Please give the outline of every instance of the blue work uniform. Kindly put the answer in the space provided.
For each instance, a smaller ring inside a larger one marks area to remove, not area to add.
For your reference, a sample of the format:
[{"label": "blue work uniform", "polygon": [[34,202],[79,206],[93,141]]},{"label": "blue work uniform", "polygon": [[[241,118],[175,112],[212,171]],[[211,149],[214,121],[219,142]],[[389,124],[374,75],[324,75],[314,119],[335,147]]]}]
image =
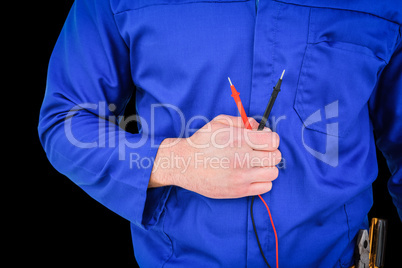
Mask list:
[{"label": "blue work uniform", "polygon": [[[47,87],[40,115],[39,134],[43,146],[52,165],[100,203],[130,221],[136,261],[143,267],[265,267],[264,261],[259,250],[250,217],[251,197],[235,199],[211,199],[176,186],[147,189],[153,164],[159,145],[165,138],[188,137],[219,114],[238,116],[237,107],[230,95],[228,75],[239,92],[247,115],[259,120],[265,109],[274,85],[285,68],[286,73],[268,124],[281,138],[280,149],[283,157],[272,190],[262,196],[269,205],[278,235],[279,267],[348,267],[353,264],[353,254],[357,231],[368,227],[367,214],[372,205],[372,182],[377,178],[376,144],[385,156],[392,174],[388,186],[400,216],[402,212],[402,1],[353,1],[275,0],[259,1],[258,8],[255,1],[238,0],[77,0],[73,5],[54,49],[49,65]],[[254,217],[262,248],[271,266],[275,265],[275,238],[266,209],[260,199],[254,201]],[[123,117],[128,101],[135,95],[137,117]],[[139,134],[128,133],[122,128],[132,122],[139,124]]]}]

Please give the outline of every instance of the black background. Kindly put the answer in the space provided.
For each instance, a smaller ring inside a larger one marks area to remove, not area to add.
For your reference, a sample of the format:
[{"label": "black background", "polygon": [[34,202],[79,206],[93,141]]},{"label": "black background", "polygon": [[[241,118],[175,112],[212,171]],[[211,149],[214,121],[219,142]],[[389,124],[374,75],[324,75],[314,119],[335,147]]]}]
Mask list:
[{"label": "black background", "polygon": [[[37,127],[39,110],[45,92],[47,67],[51,52],[73,1],[69,0],[37,1],[25,7],[27,12],[20,15],[25,22],[23,28],[18,30],[19,38],[23,37],[22,46],[17,53],[23,57],[23,64],[15,56],[16,69],[19,74],[16,83],[25,91],[19,98],[27,102],[17,104],[25,120],[15,128],[24,134],[23,157],[19,150],[15,159],[18,164],[14,174],[24,174],[17,177],[18,185],[13,188],[24,189],[24,193],[18,190],[9,203],[13,204],[11,222],[13,227],[9,233],[13,236],[7,248],[18,254],[12,256],[14,264],[23,263],[37,264],[43,267],[58,267],[62,265],[73,266],[136,267],[128,221],[115,214],[93,200],[67,178],[60,174],[50,165],[38,140]],[[401,262],[402,246],[402,226],[386,187],[386,182],[390,175],[381,153],[377,152],[380,170],[378,178],[374,184],[374,205],[369,215],[387,219],[389,223],[386,258],[386,267],[392,267]],[[26,144],[31,145],[26,151]],[[27,198],[21,202],[22,197]]]},{"label": "black background", "polygon": [[[48,62],[52,51],[70,9],[74,1],[70,0],[44,0],[29,4],[20,5],[27,9],[16,17],[27,22],[15,29],[19,42],[23,44],[19,49],[18,53],[22,55],[22,61],[16,60],[17,65],[16,69],[20,75],[14,82],[24,89],[24,94],[16,99],[23,99],[24,103],[17,103],[20,116],[24,118],[23,133],[24,139],[24,150],[19,152],[19,163],[16,172],[23,175],[23,186],[19,183],[16,187],[24,187],[25,192],[23,194],[26,199],[23,203],[17,205],[13,212],[17,217],[18,221],[13,227],[17,227],[16,235],[11,242],[14,254],[10,263],[37,265],[41,267],[138,267],[135,260],[131,237],[129,222],[101,205],[91,198],[83,191],[66,177],[57,172],[48,161],[44,151],[40,144],[37,132],[37,127],[40,107],[45,93]],[[26,151],[25,144],[27,140],[26,131],[29,131],[29,142],[31,149]],[[15,200],[19,201],[19,196],[15,196]]]}]

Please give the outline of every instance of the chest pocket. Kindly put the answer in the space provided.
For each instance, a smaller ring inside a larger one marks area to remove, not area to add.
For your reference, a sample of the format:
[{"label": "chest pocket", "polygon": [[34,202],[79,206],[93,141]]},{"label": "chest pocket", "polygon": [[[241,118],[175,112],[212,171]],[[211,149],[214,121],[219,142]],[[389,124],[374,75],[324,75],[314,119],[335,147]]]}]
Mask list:
[{"label": "chest pocket", "polygon": [[[297,84],[294,108],[306,128],[334,136],[345,136],[356,123],[361,112],[367,113],[367,102],[373,90],[376,86],[379,75],[388,62],[396,45],[399,26],[395,23],[364,12],[345,10],[329,7],[315,7],[310,7],[307,43]],[[280,1],[303,5],[306,1],[300,0]],[[339,123],[335,128],[333,124],[328,124],[328,119]]]}]

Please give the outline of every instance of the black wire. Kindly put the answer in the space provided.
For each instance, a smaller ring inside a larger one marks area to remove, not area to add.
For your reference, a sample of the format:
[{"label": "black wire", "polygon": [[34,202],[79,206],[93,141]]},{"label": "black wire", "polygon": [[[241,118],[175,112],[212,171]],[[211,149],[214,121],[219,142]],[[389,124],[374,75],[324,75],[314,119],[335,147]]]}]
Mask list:
[{"label": "black wire", "polygon": [[252,222],[254,231],[259,248],[259,249],[264,260],[268,267],[271,268],[271,267],[268,262],[265,256],[259,240],[255,223],[253,213],[253,205],[255,196],[253,196],[251,202],[251,207],[250,211],[251,217]]},{"label": "black wire", "polygon": [[[259,131],[263,130],[265,126],[267,120],[273,107],[275,101],[278,94],[279,93],[282,82],[282,78],[285,71],[286,70],[284,70],[281,77],[278,81],[274,88],[267,106],[262,119],[259,125],[258,130]],[[255,197],[256,196],[253,196],[251,202],[251,206],[250,213],[254,231],[259,248],[259,249],[264,260],[268,267],[271,268],[265,256],[262,248],[260,243],[256,227],[253,214],[253,205]]]}]

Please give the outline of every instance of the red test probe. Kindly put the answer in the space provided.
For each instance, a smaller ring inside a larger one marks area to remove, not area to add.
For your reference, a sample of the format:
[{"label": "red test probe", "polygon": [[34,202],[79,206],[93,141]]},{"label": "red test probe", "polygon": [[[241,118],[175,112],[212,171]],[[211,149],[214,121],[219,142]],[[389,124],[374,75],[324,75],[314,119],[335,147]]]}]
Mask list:
[{"label": "red test probe", "polygon": [[[236,90],[229,77],[228,78],[232,92],[232,95],[231,95],[236,103],[238,110],[240,114],[245,127],[246,128],[251,130],[252,129],[245,111],[240,98],[239,95],[241,94]],[[276,253],[276,268],[279,268],[278,257],[278,241],[277,234],[272,217],[270,210],[267,204],[260,194],[258,196],[264,204],[267,210],[274,233],[275,237]],[[252,216],[253,223],[254,233],[255,231],[257,241],[263,258],[268,267],[271,267],[266,259],[261,246],[259,240],[254,222],[253,218]],[[264,112],[264,126],[267,118],[268,118],[270,110],[272,109],[273,104],[274,100],[275,102],[276,94],[275,97],[271,102],[271,99],[268,106],[271,106],[267,115],[267,113],[268,107],[265,114]],[[284,72],[283,72],[280,81],[281,83]],[[253,195],[252,204],[253,206],[254,197]],[[253,209],[251,206],[251,214]],[[258,130],[263,130],[259,128]]]},{"label": "red test probe", "polygon": [[228,78],[232,93],[231,97],[232,96],[233,97],[236,104],[239,112],[243,121],[245,128],[250,129],[252,129],[245,111],[240,98],[239,95],[241,94],[236,90],[229,77]]}]

